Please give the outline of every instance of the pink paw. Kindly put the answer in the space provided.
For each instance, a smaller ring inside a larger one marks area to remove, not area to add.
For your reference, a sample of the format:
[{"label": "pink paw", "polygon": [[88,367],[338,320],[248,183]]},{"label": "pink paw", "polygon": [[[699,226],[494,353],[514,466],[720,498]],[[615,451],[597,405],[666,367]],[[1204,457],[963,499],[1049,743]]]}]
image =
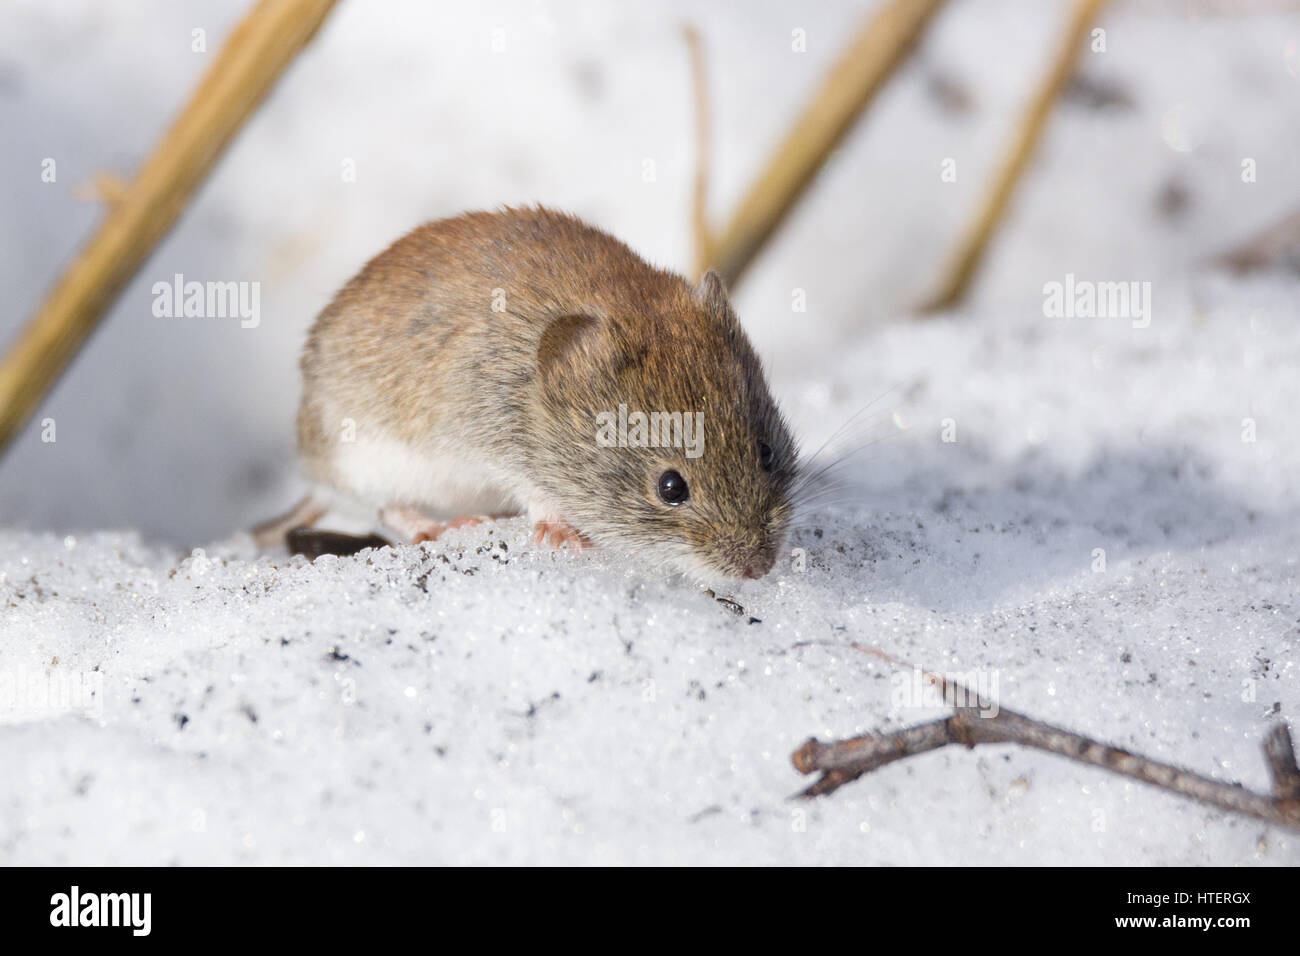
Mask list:
[{"label": "pink paw", "polygon": [[416,509],[401,507],[389,507],[381,510],[379,516],[380,523],[396,532],[406,541],[413,544],[436,541],[445,532],[452,529],[477,525],[496,516],[468,515],[445,521],[432,519]]},{"label": "pink paw", "polygon": [[534,540],[539,545],[545,543],[554,548],[558,548],[566,546],[575,551],[579,551],[594,545],[591,541],[562,519],[555,519],[550,518],[537,521],[534,526]]},{"label": "pink paw", "polygon": [[459,528],[476,526],[485,522],[486,518],[474,516],[463,516],[444,522],[427,522],[413,536],[413,543],[418,543],[426,541],[432,542],[437,540],[446,531]]}]

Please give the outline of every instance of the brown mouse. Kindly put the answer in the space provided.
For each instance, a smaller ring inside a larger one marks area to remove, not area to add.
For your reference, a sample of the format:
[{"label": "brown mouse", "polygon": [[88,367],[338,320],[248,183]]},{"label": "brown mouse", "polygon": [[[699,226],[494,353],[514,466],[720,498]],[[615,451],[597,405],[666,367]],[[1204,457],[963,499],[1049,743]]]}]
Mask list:
[{"label": "brown mouse", "polygon": [[697,289],[676,274],[648,265],[620,241],[572,216],[542,207],[476,212],[419,226],[373,259],[337,295],[312,326],[301,361],[305,385],[297,424],[301,459],[317,489],[290,513],[255,530],[260,544],[280,543],[289,527],[314,524],[331,507],[351,502],[409,541],[433,539],[449,526],[523,512],[533,521],[539,542],[609,545],[701,578],[759,578],[770,570],[790,524],[797,457],[796,445],[769,392],[761,366],[716,274],[708,272]]}]

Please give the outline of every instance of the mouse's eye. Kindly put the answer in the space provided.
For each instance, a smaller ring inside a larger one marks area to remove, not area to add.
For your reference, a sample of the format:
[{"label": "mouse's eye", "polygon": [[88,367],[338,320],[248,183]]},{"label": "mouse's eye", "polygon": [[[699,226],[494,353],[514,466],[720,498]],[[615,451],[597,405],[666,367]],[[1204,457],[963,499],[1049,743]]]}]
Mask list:
[{"label": "mouse's eye", "polygon": [[759,452],[760,464],[764,471],[771,471],[774,463],[774,453],[770,445],[765,442],[759,442],[758,448]]},{"label": "mouse's eye", "polygon": [[658,482],[658,494],[662,501],[671,506],[679,505],[689,499],[689,490],[685,480],[676,470],[668,470],[661,475]]}]

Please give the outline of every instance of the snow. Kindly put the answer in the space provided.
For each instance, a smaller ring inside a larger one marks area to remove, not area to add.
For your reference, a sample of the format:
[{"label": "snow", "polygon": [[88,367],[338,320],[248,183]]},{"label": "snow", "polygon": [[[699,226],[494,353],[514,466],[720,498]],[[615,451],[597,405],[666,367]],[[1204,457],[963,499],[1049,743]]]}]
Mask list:
[{"label": "snow", "polygon": [[[1280,101],[1295,95],[1295,17],[1180,18],[1181,4],[1115,5],[1107,54],[1087,74],[1127,88],[1132,107],[1102,112],[1064,103],[968,309],[919,323],[904,318],[971,206],[1064,7],[955,3],[738,292],[738,309],[773,369],[773,387],[809,451],[846,426],[827,454],[845,456],[833,494],[809,502],[784,562],[730,594],[739,614],[682,579],[646,576],[633,555],[539,551],[519,520],[456,531],[438,543],[315,561],[256,553],[238,529],[291,502],[295,349],[314,313],[365,257],[418,220],[507,201],[544,200],[602,222],[659,262],[685,263],[690,151],[684,64],[673,15],[608,5],[496,5],[475,12],[386,3],[384,20],[346,3],[258,116],[41,412],[58,420],[58,442],[45,444],[33,426],[0,467],[0,616],[0,860],[15,863],[435,863],[1280,864],[1300,863],[1297,836],[1050,756],[1004,747],[950,749],[894,764],[814,803],[788,799],[805,784],[788,757],[802,742],[907,726],[942,713],[908,693],[912,674],[866,649],[993,687],[1000,705],[1204,774],[1268,789],[1260,744],[1269,725],[1300,713],[1300,491],[1298,290],[1293,275],[1232,279],[1198,264],[1295,206],[1299,127],[1277,121]],[[133,167],[204,62],[187,45],[198,22],[216,43],[234,20],[225,4],[154,4],[110,17],[94,5],[16,4],[0,49],[0,118],[15,137],[0,157],[10,217],[0,226],[0,266],[14,319],[28,313],[94,219],[72,186],[109,162]],[[858,14],[847,2],[798,11],[775,3],[694,13],[709,42],[718,113],[715,212],[727,210]],[[262,281],[262,325],[153,318],[148,288],[173,275]],[[1045,317],[1042,286],[1066,278],[1152,282],[1152,319]],[[946,115],[926,91],[935,71],[972,87],[970,114]],[[1185,211],[1160,213],[1156,197],[1173,180],[1192,196]],[[43,707],[39,692],[71,685],[95,696]],[[62,157],[57,189],[29,174],[47,154]],[[781,56],[796,25],[812,37],[805,57]],[[938,183],[939,159],[958,156],[959,183]],[[493,27],[505,28],[512,55],[487,53]],[[1240,182],[1240,157],[1258,158],[1260,182]],[[362,174],[345,187],[336,170],[351,155]],[[809,312],[790,312],[792,288],[807,290]],[[640,181],[645,157],[658,158],[656,183]]]}]

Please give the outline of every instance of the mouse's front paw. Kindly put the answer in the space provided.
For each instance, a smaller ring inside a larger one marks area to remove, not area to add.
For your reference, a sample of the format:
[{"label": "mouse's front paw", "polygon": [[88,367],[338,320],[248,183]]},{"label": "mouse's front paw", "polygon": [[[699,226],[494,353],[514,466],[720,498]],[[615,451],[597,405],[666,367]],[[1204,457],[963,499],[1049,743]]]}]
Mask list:
[{"label": "mouse's front paw", "polygon": [[549,517],[534,522],[534,539],[539,545],[545,543],[554,548],[567,546],[577,552],[594,545],[591,541],[561,518]]}]

